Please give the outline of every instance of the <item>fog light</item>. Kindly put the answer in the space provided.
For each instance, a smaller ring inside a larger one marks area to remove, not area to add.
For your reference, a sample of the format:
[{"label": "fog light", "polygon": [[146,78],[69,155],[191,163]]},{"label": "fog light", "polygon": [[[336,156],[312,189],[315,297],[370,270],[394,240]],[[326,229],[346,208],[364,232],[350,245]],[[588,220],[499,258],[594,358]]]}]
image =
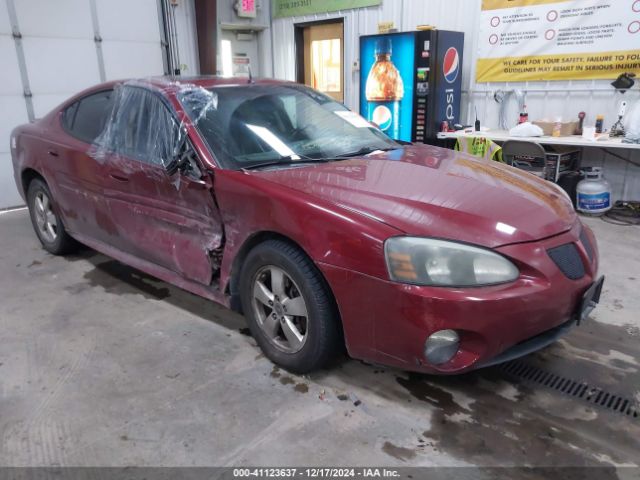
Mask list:
[{"label": "fog light", "polygon": [[450,360],[457,353],[459,345],[459,335],[453,330],[448,329],[438,331],[429,336],[425,344],[424,353],[427,360],[431,363],[436,365],[444,363]]}]

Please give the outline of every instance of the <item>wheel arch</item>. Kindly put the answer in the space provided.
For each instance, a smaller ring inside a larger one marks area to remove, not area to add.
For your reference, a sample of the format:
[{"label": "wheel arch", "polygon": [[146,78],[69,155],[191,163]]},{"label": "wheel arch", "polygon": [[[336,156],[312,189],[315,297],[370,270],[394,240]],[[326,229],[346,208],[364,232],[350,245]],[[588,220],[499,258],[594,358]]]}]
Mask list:
[{"label": "wheel arch", "polygon": [[[32,167],[27,167],[22,170],[20,178],[22,188],[24,192],[24,196],[27,206],[29,201],[28,196],[28,190],[31,183],[36,179],[43,182],[50,191],[52,188],[47,180],[42,173]],[[63,215],[55,197],[50,192],[54,210],[59,216],[63,226],[66,228],[66,220]]]},{"label": "wheel arch", "polygon": [[[314,265],[330,295],[336,312],[337,312],[340,327],[342,330],[342,319],[336,297],[329,283],[320,269],[315,264],[312,258],[304,248],[292,239],[280,233],[272,231],[261,231],[253,234],[247,238],[238,251],[233,261],[229,278],[226,288],[226,292],[230,297],[230,306],[232,310],[242,314],[242,310],[239,292],[239,286],[242,268],[247,257],[250,251],[257,246],[269,240],[280,240],[290,244],[304,253],[311,261]],[[343,330],[340,334],[344,337]]]},{"label": "wheel arch", "polygon": [[26,197],[30,183],[35,179],[41,179],[44,183],[48,185],[47,181],[42,174],[33,168],[27,166],[21,173],[21,181],[23,190]]},{"label": "wheel arch", "polygon": [[228,281],[225,289],[227,294],[231,297],[230,305],[233,310],[242,314],[242,310],[239,293],[240,275],[245,261],[250,251],[260,244],[270,240],[281,240],[290,244],[301,250],[310,258],[307,252],[295,241],[283,234],[273,231],[264,230],[264,231],[255,232],[246,238],[244,242],[237,252],[232,262]]}]

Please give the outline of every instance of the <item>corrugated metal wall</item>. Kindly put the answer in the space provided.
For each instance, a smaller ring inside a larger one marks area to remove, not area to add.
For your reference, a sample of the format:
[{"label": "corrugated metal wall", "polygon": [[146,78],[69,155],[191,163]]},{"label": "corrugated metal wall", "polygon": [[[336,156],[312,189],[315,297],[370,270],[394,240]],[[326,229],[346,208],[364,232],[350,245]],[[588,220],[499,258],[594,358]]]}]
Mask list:
[{"label": "corrugated metal wall", "polygon": [[[32,105],[34,118],[41,117],[70,96],[103,80],[163,74],[163,64],[157,0],[56,0],[7,0],[0,3],[0,109],[0,209],[16,206],[23,203],[14,184],[13,171],[9,149],[9,138],[11,130],[18,125],[29,121],[28,113]],[[24,55],[24,72],[20,72],[19,48]],[[97,49],[95,39],[98,34],[101,39]]]},{"label": "corrugated metal wall", "polygon": [[[610,127],[615,119],[619,102],[624,99],[631,103],[640,100],[638,88],[625,94],[615,93],[608,81],[585,81],[478,84],[474,82],[476,50],[479,33],[479,17],[481,0],[383,0],[382,6],[322,14],[272,20],[272,32],[274,59],[274,77],[291,80],[295,80],[294,24],[336,18],[344,18],[345,40],[345,103],[354,110],[358,110],[359,88],[359,72],[353,68],[354,61],[359,59],[359,36],[376,33],[378,21],[393,21],[399,30],[414,30],[417,25],[430,24],[442,29],[461,31],[465,32],[465,43],[463,77],[462,119],[472,124],[476,106],[484,126],[497,128],[499,107],[492,97],[497,89],[507,91],[518,89],[527,91],[526,102],[531,119],[554,118],[559,116],[567,120],[577,119],[578,111],[587,112],[587,122],[593,122],[597,114],[605,114],[605,127]],[[640,168],[605,153],[597,148],[589,148],[584,151],[584,165],[604,165],[606,178],[612,183],[614,199],[640,199]],[[515,123],[517,118],[516,100],[510,99],[510,123]],[[640,153],[621,150],[617,150],[622,156],[640,162]]]},{"label": "corrugated metal wall", "polygon": [[193,0],[179,1],[174,8],[174,13],[176,21],[176,32],[178,39],[178,51],[181,67],[182,75],[189,76],[200,74],[199,65],[199,54],[198,50],[195,5]]}]

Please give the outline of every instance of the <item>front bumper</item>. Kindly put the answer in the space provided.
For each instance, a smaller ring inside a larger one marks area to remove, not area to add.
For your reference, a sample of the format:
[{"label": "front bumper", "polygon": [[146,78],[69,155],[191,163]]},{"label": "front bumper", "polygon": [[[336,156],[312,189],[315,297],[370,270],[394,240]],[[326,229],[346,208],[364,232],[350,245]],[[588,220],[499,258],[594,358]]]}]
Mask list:
[{"label": "front bumper", "polygon": [[[507,284],[485,287],[455,289],[406,285],[368,276],[329,265],[319,264],[335,295],[342,318],[347,348],[351,356],[368,361],[426,373],[453,374],[487,366],[521,356],[544,347],[565,333],[576,320],[575,316],[583,295],[594,282],[598,266],[596,244],[592,232],[578,222],[570,232],[540,241],[502,247],[497,250],[517,264],[521,274],[518,280]],[[443,329],[454,329],[460,334],[460,350],[449,362],[439,365],[429,364],[424,357],[423,350],[426,338],[434,332]],[[567,278],[549,256],[547,250],[572,242],[577,247],[585,267],[585,273],[582,278],[574,280]],[[588,253],[579,239],[583,227],[593,250]]]}]

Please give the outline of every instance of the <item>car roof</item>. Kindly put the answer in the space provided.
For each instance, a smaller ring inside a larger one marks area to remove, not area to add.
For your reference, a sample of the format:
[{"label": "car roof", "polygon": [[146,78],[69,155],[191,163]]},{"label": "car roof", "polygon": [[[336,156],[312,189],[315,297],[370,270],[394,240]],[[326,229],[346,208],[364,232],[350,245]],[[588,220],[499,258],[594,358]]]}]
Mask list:
[{"label": "car roof", "polygon": [[113,80],[89,87],[66,100],[43,118],[49,117],[51,115],[55,116],[58,112],[85,96],[108,89],[112,89],[119,84],[130,83],[157,89],[162,91],[166,94],[173,95],[177,94],[181,89],[193,85],[204,88],[213,88],[217,86],[234,86],[255,85],[282,85],[291,84],[295,82],[263,78],[253,78],[250,83],[248,77],[224,77],[209,75],[202,75],[198,76],[163,76],[132,78]]},{"label": "car roof", "polygon": [[193,85],[204,88],[213,88],[217,86],[242,86],[250,84],[269,85],[287,84],[293,82],[272,79],[260,78],[255,78],[251,80],[245,77],[196,76],[159,76],[157,77],[150,77],[133,80],[134,82],[147,83],[154,87],[164,90],[169,90],[178,91],[182,87]]},{"label": "car roof", "polygon": [[264,78],[255,78],[250,81],[247,77],[235,77],[203,76],[160,76],[133,78],[114,80],[102,83],[91,87],[79,93],[64,103],[69,104],[86,95],[107,89],[111,89],[120,84],[131,84],[160,90],[167,94],[175,94],[179,92],[181,88],[197,86],[208,89],[220,86],[272,85],[282,85],[291,84],[295,82]]}]

